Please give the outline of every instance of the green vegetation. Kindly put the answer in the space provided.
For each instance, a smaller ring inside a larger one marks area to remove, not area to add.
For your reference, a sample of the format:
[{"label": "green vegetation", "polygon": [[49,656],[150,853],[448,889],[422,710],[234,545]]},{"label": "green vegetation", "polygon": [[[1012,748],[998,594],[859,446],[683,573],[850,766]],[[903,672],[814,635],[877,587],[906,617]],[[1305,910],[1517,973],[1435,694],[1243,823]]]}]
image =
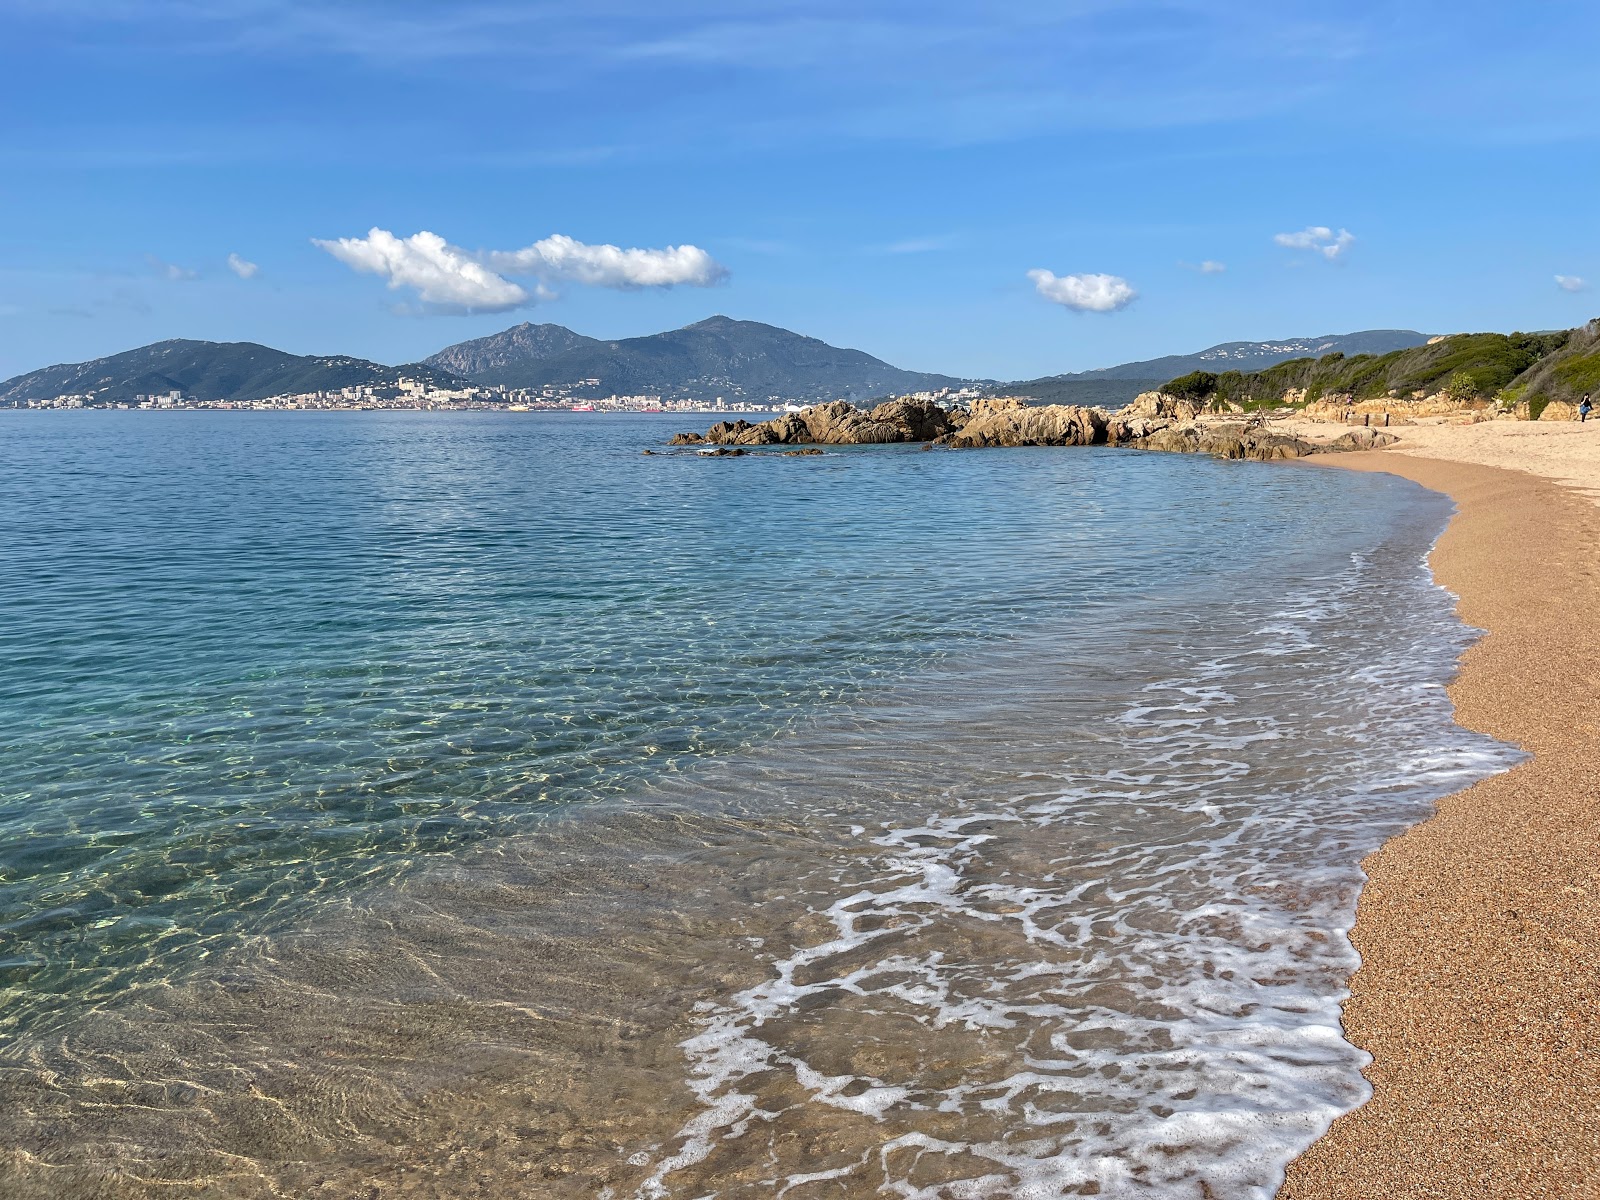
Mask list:
[{"label": "green vegetation", "polygon": [[1453,335],[1424,345],[1379,355],[1334,353],[1323,357],[1290,360],[1256,372],[1192,373],[1166,383],[1164,391],[1189,399],[1212,399],[1213,403],[1238,405],[1249,410],[1283,405],[1292,390],[1301,405],[1332,397],[1349,398],[1352,402],[1443,393],[1460,403],[1492,399],[1509,408],[1525,398],[1541,410],[1552,399],[1571,399],[1586,392],[1600,392],[1600,323],[1599,319],[1577,330],[1535,333]]},{"label": "green vegetation", "polygon": [[1172,380],[1166,384],[1163,390],[1176,397],[1198,403],[1209,399],[1217,393],[1219,378],[1216,374],[1204,371],[1195,371]]},{"label": "green vegetation", "polygon": [[1580,396],[1600,392],[1600,352],[1570,357],[1554,367],[1553,375],[1567,390]]},{"label": "green vegetation", "polygon": [[1532,397],[1528,402],[1529,420],[1538,420],[1550,401],[1549,398],[1541,395]]},{"label": "green vegetation", "polygon": [[1470,371],[1461,370],[1452,375],[1442,394],[1452,400],[1464,403],[1477,398],[1480,392],[1476,378]]}]

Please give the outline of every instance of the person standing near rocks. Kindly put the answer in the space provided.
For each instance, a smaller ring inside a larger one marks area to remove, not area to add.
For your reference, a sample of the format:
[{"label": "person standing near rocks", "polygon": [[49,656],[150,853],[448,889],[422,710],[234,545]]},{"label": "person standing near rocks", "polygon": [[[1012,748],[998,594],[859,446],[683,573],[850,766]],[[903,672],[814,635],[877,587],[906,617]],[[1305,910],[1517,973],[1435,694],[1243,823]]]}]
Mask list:
[{"label": "person standing near rocks", "polygon": [[1592,409],[1589,395],[1585,394],[1582,398],[1578,407],[1578,412],[1580,423],[1585,423]]}]

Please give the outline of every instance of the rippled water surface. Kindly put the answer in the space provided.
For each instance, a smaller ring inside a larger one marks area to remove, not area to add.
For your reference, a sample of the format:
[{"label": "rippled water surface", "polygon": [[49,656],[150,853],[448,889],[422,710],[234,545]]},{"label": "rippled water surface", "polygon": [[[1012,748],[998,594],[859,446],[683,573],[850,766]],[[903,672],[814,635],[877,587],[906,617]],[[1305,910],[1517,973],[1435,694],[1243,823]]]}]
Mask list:
[{"label": "rippled water surface", "polygon": [[641,455],[678,426],[668,418],[559,415],[60,413],[0,415],[5,619],[0,625],[0,1182],[11,1195],[474,1195],[692,1197],[1270,1196],[1286,1161],[1363,1093],[1359,1056],[1337,1030],[1360,857],[1448,792],[1508,761],[1503,750],[1454,728],[1442,686],[1467,638],[1421,560],[1449,513],[1443,499],[1387,477],[1103,450],[932,452],[887,446],[810,458]]}]

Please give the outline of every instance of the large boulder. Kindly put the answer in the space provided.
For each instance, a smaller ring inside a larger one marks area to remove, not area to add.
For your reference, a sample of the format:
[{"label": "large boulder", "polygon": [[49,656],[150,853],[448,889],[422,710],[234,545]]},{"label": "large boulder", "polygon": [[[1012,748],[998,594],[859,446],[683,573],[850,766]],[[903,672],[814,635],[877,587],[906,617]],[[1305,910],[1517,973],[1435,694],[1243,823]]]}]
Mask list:
[{"label": "large boulder", "polygon": [[1157,418],[1179,422],[1192,422],[1206,411],[1206,403],[1189,398],[1176,396],[1159,390],[1140,394],[1120,411],[1119,415],[1125,418]]},{"label": "large boulder", "polygon": [[1351,430],[1325,444],[1321,449],[1328,452],[1358,451],[1380,449],[1399,440],[1395,435],[1386,433],[1381,430],[1363,427]]},{"label": "large boulder", "polygon": [[934,402],[909,398],[898,398],[879,405],[868,414],[871,420],[879,424],[890,425],[905,432],[905,441],[932,441],[952,430],[951,414]]},{"label": "large boulder", "polygon": [[927,442],[944,436],[956,427],[951,415],[935,403],[908,397],[888,401],[866,412],[843,400],[816,405],[756,425],[742,419],[714,424],[705,435],[679,434],[671,440],[674,445],[712,444],[750,446],[813,444],[834,445]]},{"label": "large boulder", "polygon": [[844,445],[855,444],[885,444],[911,440],[906,431],[892,424],[878,421],[844,400],[809,407],[795,417],[806,431],[804,438],[793,439],[822,444]]},{"label": "large boulder", "polygon": [[1199,447],[1199,437],[1193,426],[1170,426],[1156,431],[1131,443],[1138,448],[1152,451],[1180,453],[1197,451]]},{"label": "large boulder", "polygon": [[1276,433],[1258,423],[1192,423],[1166,427],[1126,443],[1140,449],[1165,452],[1201,452],[1227,459],[1271,460],[1304,457],[1318,452],[1321,448],[1314,443],[1288,435]]},{"label": "large boulder", "polygon": [[1125,445],[1132,444],[1151,437],[1155,434],[1169,427],[1173,423],[1165,419],[1138,416],[1130,417],[1121,412],[1110,416],[1107,425],[1107,442],[1114,445]]},{"label": "large boulder", "polygon": [[1019,403],[986,405],[981,401],[975,403],[971,418],[947,442],[953,448],[1040,446],[1073,446],[1107,443],[1109,418],[1105,410],[1063,405],[1028,407]]}]

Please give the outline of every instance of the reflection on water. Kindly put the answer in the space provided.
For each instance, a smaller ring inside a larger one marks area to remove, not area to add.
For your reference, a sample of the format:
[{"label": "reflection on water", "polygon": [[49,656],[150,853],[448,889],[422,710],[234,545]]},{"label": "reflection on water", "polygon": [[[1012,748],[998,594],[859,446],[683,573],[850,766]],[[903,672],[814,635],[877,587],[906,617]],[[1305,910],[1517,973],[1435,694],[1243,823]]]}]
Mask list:
[{"label": "reflection on water", "polygon": [[[1397,482],[1124,453],[870,454],[804,460],[638,459],[654,423],[451,418],[218,421],[140,416],[115,428],[28,425],[29,517],[6,536],[21,600],[5,648],[0,908],[5,924],[0,1180],[7,1195],[1063,1196],[1269,1195],[1285,1159],[1361,1093],[1358,1054],[1336,1036],[1358,857],[1500,755],[1450,726],[1441,688],[1463,635],[1418,565],[1444,510]],[[1378,604],[1415,612],[1407,629],[1373,629]],[[110,527],[83,514],[113,505],[126,519]]]}]

